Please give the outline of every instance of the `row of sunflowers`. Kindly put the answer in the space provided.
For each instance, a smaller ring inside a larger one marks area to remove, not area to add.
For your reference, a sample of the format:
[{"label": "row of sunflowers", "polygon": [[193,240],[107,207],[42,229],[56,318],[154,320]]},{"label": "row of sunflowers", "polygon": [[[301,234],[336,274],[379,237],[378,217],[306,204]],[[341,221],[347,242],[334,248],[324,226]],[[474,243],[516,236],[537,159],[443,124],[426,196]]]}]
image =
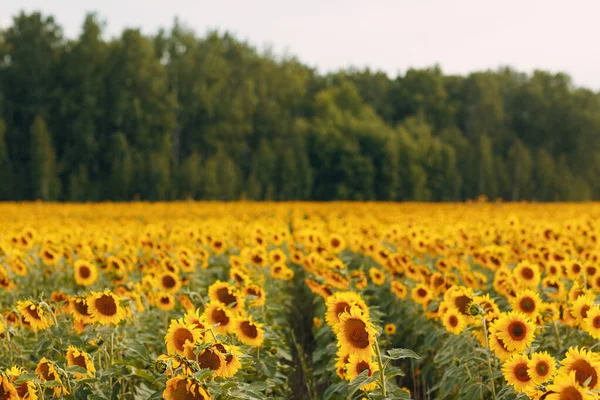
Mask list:
[{"label": "row of sunflowers", "polygon": [[596,399],[600,390],[600,354],[595,351],[600,332],[600,307],[595,301],[600,288],[600,227],[596,222],[600,204],[493,204],[481,202],[460,204],[313,203],[183,203],[77,204],[1,204],[0,213],[0,399],[80,399],[426,399]]}]

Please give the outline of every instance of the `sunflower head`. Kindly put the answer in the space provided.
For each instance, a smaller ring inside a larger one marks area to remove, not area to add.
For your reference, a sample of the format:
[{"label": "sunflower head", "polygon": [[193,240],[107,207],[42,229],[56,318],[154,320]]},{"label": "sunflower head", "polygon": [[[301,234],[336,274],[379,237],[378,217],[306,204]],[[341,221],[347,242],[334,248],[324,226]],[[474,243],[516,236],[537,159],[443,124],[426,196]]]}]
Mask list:
[{"label": "sunflower head", "polygon": [[92,292],[87,298],[87,303],[89,312],[93,321],[104,325],[117,324],[124,319],[126,313],[122,306],[121,307],[119,297],[109,290],[105,290],[104,292]]},{"label": "sunflower head", "polygon": [[258,323],[253,320],[251,316],[247,318],[236,318],[234,325],[234,331],[239,340],[243,343],[252,346],[256,347],[260,347],[263,343],[264,339],[264,333],[263,324]]},{"label": "sunflower head", "polygon": [[191,377],[179,375],[168,380],[166,384],[166,388],[162,395],[165,400],[210,400],[211,398],[200,382]]},{"label": "sunflower head", "polygon": [[372,347],[375,339],[376,332],[367,316],[363,315],[357,308],[351,308],[349,312],[345,312],[340,315],[340,321],[337,327],[338,346],[342,348],[344,352],[351,354],[359,354],[366,358],[370,357],[373,351]]},{"label": "sunflower head", "polygon": [[515,354],[503,363],[502,371],[507,382],[513,386],[517,392],[523,392],[528,386],[535,385],[530,376],[528,366],[529,360],[527,356],[522,354]]}]

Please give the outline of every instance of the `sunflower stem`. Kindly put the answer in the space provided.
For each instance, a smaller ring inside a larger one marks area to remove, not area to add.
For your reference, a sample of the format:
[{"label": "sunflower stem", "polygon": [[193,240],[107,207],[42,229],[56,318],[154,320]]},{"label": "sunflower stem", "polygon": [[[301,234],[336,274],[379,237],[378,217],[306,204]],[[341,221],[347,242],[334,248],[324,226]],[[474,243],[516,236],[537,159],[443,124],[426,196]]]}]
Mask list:
[{"label": "sunflower stem", "polygon": [[384,398],[387,397],[386,383],[385,380],[384,367],[380,350],[378,343],[377,338],[375,338],[375,349],[379,368],[380,376],[379,375],[380,381],[380,385],[382,390],[382,394]]},{"label": "sunflower stem", "polygon": [[553,321],[552,323],[554,335],[555,335],[556,340],[558,348],[557,349],[559,352],[562,348],[562,343],[560,337],[559,331],[558,330],[557,321]]},{"label": "sunflower stem", "polygon": [[[486,352],[487,356],[487,362],[490,375],[490,377],[493,376],[493,372],[491,362],[491,350],[489,345],[489,341],[487,327],[487,322],[484,315],[483,317],[482,315],[482,324],[483,328],[486,347],[488,351]],[[492,394],[494,399],[496,398],[495,383],[495,381],[492,377],[491,382],[491,386]]]}]

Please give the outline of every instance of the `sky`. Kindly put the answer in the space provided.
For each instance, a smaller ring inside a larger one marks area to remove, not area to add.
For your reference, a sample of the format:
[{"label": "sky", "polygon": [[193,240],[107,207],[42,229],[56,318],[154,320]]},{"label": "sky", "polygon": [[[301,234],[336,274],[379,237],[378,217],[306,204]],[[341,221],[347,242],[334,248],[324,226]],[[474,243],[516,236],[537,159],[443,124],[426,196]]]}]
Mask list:
[{"label": "sky", "polygon": [[600,0],[500,0],[304,0],[300,1],[270,0],[143,0],[51,0],[0,0],[0,26],[6,27],[17,12],[38,10],[54,16],[67,37],[77,37],[87,12],[94,11],[105,21],[107,37],[116,36],[126,27],[140,28],[145,34],[154,34],[160,27],[169,28],[177,15],[185,25],[202,35],[213,29],[227,31],[261,49],[270,47],[278,54],[294,55],[301,61],[324,72],[352,66],[386,71],[392,77],[409,69],[439,65],[446,74],[461,74],[507,66],[529,73],[535,69],[569,73],[576,85],[600,90],[600,54],[598,40],[600,36]]}]

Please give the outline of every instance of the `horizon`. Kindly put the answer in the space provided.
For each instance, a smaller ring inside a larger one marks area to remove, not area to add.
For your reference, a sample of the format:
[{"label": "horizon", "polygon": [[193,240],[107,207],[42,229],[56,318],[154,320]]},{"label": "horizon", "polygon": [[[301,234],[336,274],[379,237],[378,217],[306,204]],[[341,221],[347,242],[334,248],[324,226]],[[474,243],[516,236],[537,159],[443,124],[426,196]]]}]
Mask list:
[{"label": "horizon", "polygon": [[[600,12],[600,5],[587,1],[575,1],[568,10],[558,9],[556,1],[546,2],[533,1],[523,5],[513,0],[492,7],[469,0],[463,0],[459,6],[445,4],[437,0],[419,3],[406,1],[399,5],[387,0],[380,3],[389,5],[377,9],[355,2],[343,8],[334,2],[323,4],[310,0],[301,6],[282,5],[271,0],[264,0],[249,4],[232,1],[206,5],[206,13],[202,8],[205,4],[174,1],[167,4],[149,0],[141,13],[138,0],[122,4],[110,0],[99,6],[88,0],[79,2],[74,6],[63,0],[47,4],[41,0],[7,0],[0,8],[0,27],[7,27],[21,10],[27,13],[38,11],[53,16],[67,39],[78,37],[86,14],[93,12],[105,23],[104,38],[118,37],[124,28],[139,28],[145,35],[154,35],[161,29],[170,30],[176,17],[187,28],[202,36],[211,31],[226,32],[260,50],[271,49],[276,56],[291,56],[324,74],[353,68],[384,72],[391,78],[410,70],[439,66],[445,74],[458,75],[507,67],[529,75],[535,70],[569,74],[574,86],[600,91],[600,76],[596,72],[600,55],[591,51],[594,39],[600,32],[600,26],[592,24],[593,16]],[[528,17],[536,10],[539,18],[532,20]],[[239,12],[231,12],[234,3]],[[560,21],[566,22],[560,30]],[[584,4],[592,10],[584,10]],[[536,9],[543,4],[544,10]],[[399,19],[401,24],[392,23]],[[518,4],[520,8],[509,6]]]}]

